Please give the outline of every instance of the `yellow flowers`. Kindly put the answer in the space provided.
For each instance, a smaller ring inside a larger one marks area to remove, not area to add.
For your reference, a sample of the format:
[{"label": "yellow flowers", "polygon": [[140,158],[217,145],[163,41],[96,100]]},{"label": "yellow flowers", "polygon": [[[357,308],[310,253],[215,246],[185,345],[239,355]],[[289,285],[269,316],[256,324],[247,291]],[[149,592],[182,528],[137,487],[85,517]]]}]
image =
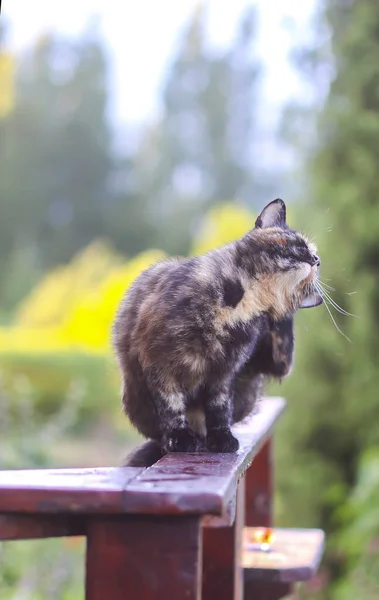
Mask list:
[{"label": "yellow flowers", "polygon": [[39,328],[23,327],[16,325],[15,326],[0,329],[0,354],[5,352],[7,353],[43,352],[49,352],[63,349],[65,344],[62,333],[59,328]]},{"label": "yellow flowers", "polygon": [[69,265],[58,268],[46,275],[21,305],[17,312],[16,323],[23,327],[49,327],[60,326],[71,313],[78,302],[98,288],[99,284],[107,275],[113,269],[121,264],[121,259],[104,242],[96,241],[76,256]]},{"label": "yellow flowers", "polygon": [[69,265],[59,268],[48,274],[24,301],[17,312],[15,324],[7,329],[0,329],[0,351],[23,352],[27,351],[36,352],[62,350],[85,350],[91,352],[109,352],[110,331],[117,307],[125,291],[142,271],[165,256],[160,250],[149,250],[128,261],[123,260],[103,242],[95,242],[75,257]]},{"label": "yellow flowers", "polygon": [[155,250],[149,250],[139,255],[127,262],[110,270],[108,275],[100,281],[96,289],[85,295],[80,301],[76,303],[62,327],[68,343],[87,348],[108,351],[110,346],[110,336],[111,326],[118,306],[125,292],[141,272],[165,256],[162,252]]}]

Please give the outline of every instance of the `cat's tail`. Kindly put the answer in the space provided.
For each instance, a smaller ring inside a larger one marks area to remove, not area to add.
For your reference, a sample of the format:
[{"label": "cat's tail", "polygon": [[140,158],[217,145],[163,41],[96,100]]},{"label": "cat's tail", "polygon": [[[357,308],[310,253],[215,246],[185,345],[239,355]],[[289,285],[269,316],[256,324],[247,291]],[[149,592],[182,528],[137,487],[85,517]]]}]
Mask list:
[{"label": "cat's tail", "polygon": [[145,467],[151,466],[164,456],[164,452],[158,442],[153,440],[148,440],[133,450],[124,460],[122,466]]}]

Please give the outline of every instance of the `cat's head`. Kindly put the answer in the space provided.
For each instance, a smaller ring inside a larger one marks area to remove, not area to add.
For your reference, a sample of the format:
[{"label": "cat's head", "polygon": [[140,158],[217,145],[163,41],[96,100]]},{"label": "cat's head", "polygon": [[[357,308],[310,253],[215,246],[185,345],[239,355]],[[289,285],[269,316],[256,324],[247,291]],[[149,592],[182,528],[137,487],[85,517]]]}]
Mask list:
[{"label": "cat's head", "polygon": [[254,242],[254,264],[257,278],[261,285],[261,294],[270,306],[270,310],[275,316],[280,317],[294,312],[299,308],[305,308],[317,306],[322,303],[322,299],[315,286],[318,276],[320,261],[316,246],[307,240],[305,236],[299,232],[288,227],[286,220],[286,205],[281,199],[277,199],[267,205],[258,217],[255,223],[255,227],[250,233],[251,238]]}]

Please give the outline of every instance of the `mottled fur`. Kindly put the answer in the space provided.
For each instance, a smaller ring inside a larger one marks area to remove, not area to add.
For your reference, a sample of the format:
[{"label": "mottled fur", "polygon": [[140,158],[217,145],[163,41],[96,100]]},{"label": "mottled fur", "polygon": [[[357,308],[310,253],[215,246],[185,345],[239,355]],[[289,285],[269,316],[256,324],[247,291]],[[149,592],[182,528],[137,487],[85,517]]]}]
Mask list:
[{"label": "mottled fur", "polygon": [[284,378],[290,371],[293,359],[293,313],[302,306],[314,306],[322,302],[313,286],[319,263],[315,248],[299,233],[289,228],[286,223],[284,203],[278,199],[267,206],[258,218],[254,228],[241,239],[201,256],[184,259],[169,259],[152,266],[139,276],[122,301],[114,326],[114,345],[123,380],[122,398],[124,410],[136,428],[145,436],[158,442],[165,451],[194,451],[204,448],[216,452],[231,452],[237,450],[239,444],[230,431],[231,424],[240,421],[250,414],[261,393],[265,377]]}]

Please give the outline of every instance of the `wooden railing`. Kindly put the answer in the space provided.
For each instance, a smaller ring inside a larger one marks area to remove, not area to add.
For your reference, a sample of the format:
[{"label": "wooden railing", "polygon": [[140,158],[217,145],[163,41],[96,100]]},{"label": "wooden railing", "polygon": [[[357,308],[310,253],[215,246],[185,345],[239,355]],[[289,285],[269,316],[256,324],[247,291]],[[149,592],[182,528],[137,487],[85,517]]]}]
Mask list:
[{"label": "wooden railing", "polygon": [[262,401],[258,411],[246,424],[235,427],[234,432],[241,444],[236,454],[168,454],[150,467],[129,467],[90,469],[7,471],[0,472],[0,540],[14,540],[84,535],[87,541],[86,566],[86,600],[240,600],[244,599],[275,600],[290,594],[293,583],[313,577],[317,570],[323,547],[323,533],[318,530],[275,530],[271,546],[265,550],[253,544],[257,527],[271,527],[273,486],[272,473],[272,428],[286,405],[282,398],[267,398]]}]

